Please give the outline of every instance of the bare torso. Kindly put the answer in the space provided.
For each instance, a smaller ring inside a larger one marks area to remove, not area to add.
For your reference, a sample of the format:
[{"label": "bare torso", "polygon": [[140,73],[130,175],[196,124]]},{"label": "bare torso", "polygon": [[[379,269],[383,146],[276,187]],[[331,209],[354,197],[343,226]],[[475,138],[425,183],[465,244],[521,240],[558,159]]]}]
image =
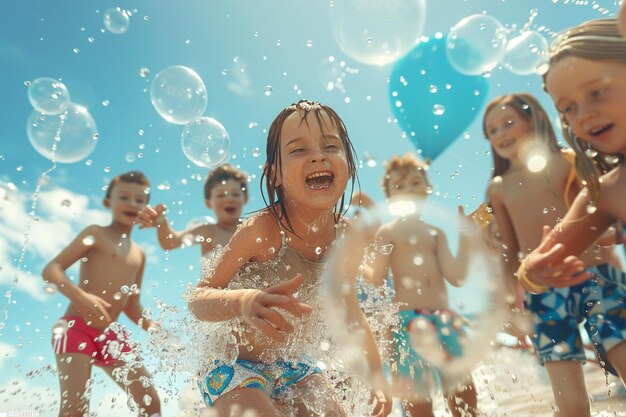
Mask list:
[{"label": "bare torso", "polygon": [[[530,173],[527,169],[523,168],[505,173],[501,178],[501,182],[497,187],[501,200],[509,215],[517,238],[521,257],[526,255],[540,244],[542,239],[542,225],[553,227],[566,215],[567,209],[564,199],[567,177],[572,165],[564,158],[557,154],[551,158],[543,171],[536,173]],[[584,253],[581,259],[588,265],[596,265],[609,261],[600,252],[596,245]]]},{"label": "bare torso", "polygon": [[447,289],[437,252],[437,241],[443,231],[420,220],[415,216],[396,220],[384,226],[384,231],[393,247],[390,257],[389,266],[393,276],[395,291],[395,302],[401,303],[400,309],[412,309],[417,308],[429,310],[448,308],[448,296]]},{"label": "bare torso", "polygon": [[[110,229],[97,226],[93,245],[80,262],[79,287],[86,292],[94,294],[111,304],[109,311],[112,321],[116,321],[126,305],[128,299],[134,292],[139,290],[135,286],[138,274],[143,264],[144,255],[141,249],[128,237],[124,238]],[[66,311],[66,315],[80,316],[93,326],[103,330],[109,323],[99,318],[81,311],[74,303],[70,303]]]}]

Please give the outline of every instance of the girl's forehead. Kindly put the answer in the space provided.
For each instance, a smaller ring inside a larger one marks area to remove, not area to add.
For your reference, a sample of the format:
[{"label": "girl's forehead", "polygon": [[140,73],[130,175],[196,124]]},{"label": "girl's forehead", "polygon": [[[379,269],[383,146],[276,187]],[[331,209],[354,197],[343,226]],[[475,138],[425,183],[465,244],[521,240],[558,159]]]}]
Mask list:
[{"label": "girl's forehead", "polygon": [[286,133],[319,130],[325,132],[336,132],[337,129],[335,121],[323,110],[311,111],[306,114],[306,118],[304,111],[300,110],[294,112],[286,118],[281,130]]}]

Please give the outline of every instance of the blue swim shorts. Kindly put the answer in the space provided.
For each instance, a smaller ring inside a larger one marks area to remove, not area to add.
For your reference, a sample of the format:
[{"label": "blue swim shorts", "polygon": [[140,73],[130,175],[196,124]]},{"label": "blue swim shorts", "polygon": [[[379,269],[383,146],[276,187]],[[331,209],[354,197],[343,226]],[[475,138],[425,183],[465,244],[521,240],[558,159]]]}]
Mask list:
[{"label": "blue swim shorts", "polygon": [[[401,324],[401,332],[393,334],[395,347],[394,356],[398,374],[403,377],[407,377],[419,382],[432,377],[439,379],[438,373],[429,361],[413,349],[410,338],[409,328],[411,323],[415,324],[417,320],[424,320],[436,329],[438,339],[437,348],[441,349],[441,354],[448,360],[462,356],[464,352],[459,338],[466,334],[465,327],[465,320],[456,313],[450,310],[429,310],[413,309],[399,312]],[[419,337],[419,327],[415,334]]]},{"label": "blue swim shorts", "polygon": [[197,381],[206,406],[211,406],[217,398],[231,391],[242,388],[254,388],[262,390],[272,399],[280,396],[288,387],[297,383],[309,376],[323,372],[315,364],[313,360],[308,358],[297,362],[291,362],[279,361],[272,363],[255,362],[241,359],[237,359],[232,365],[218,360],[214,361],[214,368],[206,375]]},{"label": "blue swim shorts", "polygon": [[533,314],[535,320],[533,342],[540,363],[568,360],[586,361],[579,326],[582,322],[592,342],[607,352],[612,348],[626,339],[626,292],[622,285],[616,284],[625,282],[625,273],[608,264],[603,264],[587,269],[595,276],[585,282],[568,288],[553,288],[542,294],[526,294],[526,306]]}]

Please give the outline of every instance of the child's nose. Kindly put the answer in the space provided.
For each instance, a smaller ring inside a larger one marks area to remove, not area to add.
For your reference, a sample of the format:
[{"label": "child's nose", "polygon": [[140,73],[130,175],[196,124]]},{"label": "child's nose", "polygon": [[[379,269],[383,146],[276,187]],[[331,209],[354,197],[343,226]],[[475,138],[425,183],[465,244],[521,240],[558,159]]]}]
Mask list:
[{"label": "child's nose", "polygon": [[315,148],[311,153],[311,162],[315,162],[322,161],[326,159],[326,157],[323,151],[323,149],[319,148]]}]

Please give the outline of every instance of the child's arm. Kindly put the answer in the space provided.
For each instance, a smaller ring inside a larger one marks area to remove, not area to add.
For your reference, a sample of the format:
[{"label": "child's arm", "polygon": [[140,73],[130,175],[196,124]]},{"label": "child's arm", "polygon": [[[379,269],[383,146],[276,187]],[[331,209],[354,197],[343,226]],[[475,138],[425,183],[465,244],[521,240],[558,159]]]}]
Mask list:
[{"label": "child's arm", "polygon": [[[65,270],[82,258],[90,251],[96,250],[102,239],[100,229],[96,226],[89,226],[82,231],[75,239],[44,267],[42,275],[45,282],[55,284],[59,292],[65,295],[86,317],[90,316],[98,318],[108,323],[111,319],[108,310],[111,306],[108,302],[94,294],[86,292],[70,280],[65,273]],[[93,244],[86,244],[89,240]]]},{"label": "child's arm", "polygon": [[496,220],[500,234],[502,242],[500,262],[504,273],[504,283],[507,295],[516,301],[508,304],[521,304],[518,299],[517,283],[516,272],[519,265],[518,253],[520,249],[516,234],[509,214],[501,199],[501,183],[492,182],[488,191],[488,196],[490,200],[490,204],[493,209],[493,214]]},{"label": "child's arm", "polygon": [[[201,235],[202,230],[207,226],[201,225],[192,229],[180,232],[175,231],[169,224],[166,217],[167,208],[162,204],[159,204],[153,208],[149,206],[144,207],[140,212],[138,216],[141,228],[149,228],[154,227],[157,231],[157,238],[162,249],[167,250],[177,249],[182,246],[183,242],[185,236],[190,235],[192,236]],[[191,243],[197,243],[194,238]]]},{"label": "child's arm", "polygon": [[[267,335],[278,340],[284,340],[292,328],[280,314],[273,307],[284,309],[297,316],[310,312],[312,308],[300,302],[291,294],[299,289],[304,280],[300,275],[265,290],[251,289],[226,289],[230,281],[243,265],[260,253],[268,253],[272,247],[276,252],[281,244],[280,235],[274,219],[268,214],[263,214],[249,220],[237,230],[211,273],[201,281],[193,293],[189,302],[189,308],[192,314],[200,320],[213,322],[218,321],[226,321],[236,317],[242,317]],[[258,238],[266,237],[258,244]]]},{"label": "child's arm", "polygon": [[140,294],[142,286],[142,280],[145,267],[145,254],[142,250],[142,261],[135,282],[138,290],[129,297],[123,311],[129,319],[144,330],[147,330],[156,323],[143,316],[143,309],[140,302]]},{"label": "child's arm", "polygon": [[585,272],[581,273],[585,266],[579,257],[588,247],[595,243],[602,234],[614,223],[615,219],[605,211],[599,209],[592,213],[588,213],[587,207],[589,202],[587,189],[583,189],[578,195],[562,221],[554,227],[551,232],[545,233],[541,244],[528,255],[520,269],[521,275],[525,276],[527,280],[541,287],[560,287],[576,285],[588,279],[591,275]]}]

